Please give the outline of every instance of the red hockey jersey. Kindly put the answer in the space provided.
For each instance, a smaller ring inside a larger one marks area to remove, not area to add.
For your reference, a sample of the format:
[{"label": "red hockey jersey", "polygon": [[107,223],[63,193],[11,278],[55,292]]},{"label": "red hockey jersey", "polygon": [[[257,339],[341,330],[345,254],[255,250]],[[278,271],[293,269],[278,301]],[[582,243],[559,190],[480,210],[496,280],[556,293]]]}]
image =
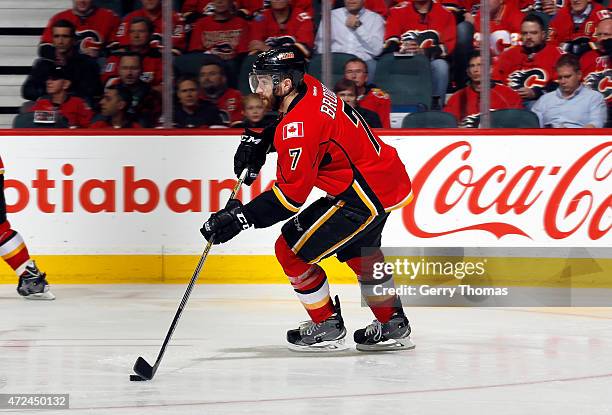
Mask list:
[{"label": "red hockey jersey", "polygon": [[308,57],[314,45],[314,29],[311,15],[305,12],[298,13],[296,10],[292,10],[288,21],[284,23],[277,22],[273,14],[272,10],[268,9],[261,14],[255,17],[251,27],[251,40],[258,40],[262,41],[271,47],[277,47],[290,44],[296,44]]},{"label": "red hockey jersey", "polygon": [[105,47],[113,38],[119,24],[120,20],[118,16],[110,10],[102,8],[94,8],[90,15],[83,17],[78,16],[70,9],[58,13],[51,18],[41,37],[41,44],[53,44],[53,38],[52,27],[58,20],[67,20],[74,24],[76,28],[76,38],[81,41],[81,48],[90,48],[99,49]]},{"label": "red hockey jersey", "polygon": [[233,16],[229,20],[221,21],[216,21],[212,15],[199,19],[192,30],[188,51],[197,51],[208,52],[219,56],[224,59],[233,59],[238,54],[248,52],[249,32],[249,26],[246,20],[237,16]]},{"label": "red hockey jersey", "polygon": [[563,53],[557,46],[548,43],[543,49],[536,53],[530,54],[526,53],[522,46],[515,46],[502,53],[494,66],[491,77],[495,80],[503,83],[515,90],[524,88],[542,89],[549,85],[557,79],[557,73],[554,66],[559,58]]},{"label": "red hockey jersey", "polygon": [[275,131],[274,146],[278,154],[277,177],[273,190],[279,200],[288,210],[298,211],[314,186],[355,206],[363,206],[374,215],[402,207],[411,200],[411,184],[405,167],[394,148],[384,143],[363,121],[360,115],[315,78],[305,74],[304,81],[307,89],[294,99],[290,109],[280,121]]},{"label": "red hockey jersey", "polygon": [[382,124],[382,128],[390,128],[390,118],[392,102],[388,93],[379,88],[373,87],[367,87],[364,95],[358,97],[358,102],[360,107],[373,111],[377,113]]},{"label": "red hockey jersey", "polygon": [[[512,46],[521,45],[521,24],[524,17],[516,5],[509,3],[504,3],[497,19],[491,19],[490,24],[490,48],[493,56],[498,56],[505,50]],[[474,24],[475,28],[474,39],[474,46],[479,48],[481,40],[480,27],[480,11],[476,14]]]},{"label": "red hockey jersey", "polygon": [[456,41],[456,22],[453,14],[438,3],[433,3],[430,11],[426,14],[417,13],[412,3],[404,2],[394,7],[390,8],[384,38],[387,46],[391,41],[399,43],[409,40],[413,40],[417,42],[418,46],[424,49],[439,46],[442,50],[442,57],[452,53],[455,47]]},{"label": "red hockey jersey", "polygon": [[[162,15],[161,11],[156,15],[150,15],[143,9],[139,9],[130,13],[124,17],[116,32],[113,42],[121,46],[125,46],[129,45],[129,27],[133,18],[138,17],[145,17],[151,20],[154,26],[154,31],[151,42],[151,47],[156,47],[162,44],[163,40]],[[183,20],[178,13],[173,13],[173,26],[172,30],[173,48],[182,51],[186,47],[184,24]]]},{"label": "red hockey jersey", "polygon": [[[247,14],[252,15],[261,10],[270,8],[270,0],[236,0],[237,7],[242,10]],[[293,9],[299,13],[305,12],[312,16],[314,15],[314,9],[313,11],[312,1],[308,0],[291,0],[291,5]]]},{"label": "red hockey jersey", "polygon": [[585,9],[586,18],[579,24],[574,24],[569,6],[561,8],[555,17],[550,23],[548,37],[550,42],[557,44],[576,40],[580,38],[584,38],[594,42],[593,36],[597,24],[603,19],[612,17],[609,10],[604,8],[596,2],[590,2],[591,11]]},{"label": "red hockey jersey", "polygon": [[[163,66],[161,56],[155,49],[146,53],[142,54],[142,72],[140,78],[140,80],[153,86],[157,86],[161,84],[163,80]],[[118,54],[113,54],[107,59],[100,78],[105,85],[110,79],[119,77],[119,66],[121,58],[121,53]]]},{"label": "red hockey jersey", "polygon": [[[478,128],[480,119],[480,93],[476,92],[470,85],[456,92],[452,95],[443,110],[454,115],[458,122],[460,127],[467,128]],[[517,92],[504,85],[497,84],[493,84],[491,88],[490,103],[491,110],[500,109],[523,109],[522,101]]]},{"label": "red hockey jersey", "polygon": [[[36,113],[58,113],[66,119],[70,127],[89,128],[92,117],[93,117],[93,113],[90,107],[83,99],[75,96],[68,96],[67,98],[62,104],[58,105],[54,104],[49,96],[43,96],[36,101],[29,111],[35,113],[35,121],[37,117]],[[43,118],[49,119],[54,118],[44,116]]]},{"label": "red hockey jersey", "polygon": [[584,84],[588,87],[603,94],[606,100],[607,106],[612,106],[612,60],[609,55],[604,55],[597,51],[593,50],[588,52],[581,57],[580,62],[582,70]]},{"label": "red hockey jersey", "polygon": [[242,98],[239,90],[228,88],[220,97],[215,100],[209,98],[203,95],[200,96],[201,99],[210,101],[216,105],[224,121],[230,126],[242,121],[242,109],[243,111],[242,102]]}]

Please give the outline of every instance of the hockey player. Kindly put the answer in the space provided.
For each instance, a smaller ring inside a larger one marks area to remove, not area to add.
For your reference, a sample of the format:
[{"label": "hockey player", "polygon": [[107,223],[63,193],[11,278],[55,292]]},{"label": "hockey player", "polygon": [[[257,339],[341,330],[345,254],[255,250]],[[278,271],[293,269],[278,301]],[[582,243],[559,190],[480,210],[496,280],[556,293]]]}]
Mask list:
[{"label": "hockey player", "polygon": [[[227,207],[212,215],[200,230],[204,237],[217,243],[227,242],[248,227],[263,228],[288,219],[275,245],[275,254],[311,320],[286,333],[289,347],[296,350],[333,350],[342,347],[346,333],[338,298],[332,303],[325,271],[317,263],[324,258],[334,255],[356,272],[367,302],[376,317],[372,324],[353,333],[358,350],[400,350],[414,347],[409,338],[410,326],[396,295],[372,296],[373,286],[392,286],[392,274],[374,281],[371,270],[372,263],[384,260],[380,248],[382,230],[391,211],[407,205],[412,198],[410,180],[396,150],[383,142],[370,129],[361,116],[320,82],[305,73],[305,58],[298,47],[290,46],[272,49],[260,54],[253,65],[249,80],[252,90],[260,95],[267,107],[278,110],[281,115],[274,126],[259,134],[246,129],[234,159],[234,170],[238,174],[248,167],[246,184],[252,183],[265,161],[266,151],[271,144],[278,154],[277,179],[272,188],[245,205],[237,200],[231,200]],[[327,196],[316,201],[298,213],[314,186],[326,192]],[[362,257],[362,248],[373,248],[372,253]]]},{"label": "hockey player", "polygon": [[45,274],[40,271],[33,260],[29,256],[28,250],[23,239],[19,233],[11,228],[6,215],[7,211],[4,195],[4,165],[0,156],[0,256],[16,273],[19,278],[17,292],[22,296],[28,299],[52,300],[56,298],[49,290],[49,285],[45,278]]}]

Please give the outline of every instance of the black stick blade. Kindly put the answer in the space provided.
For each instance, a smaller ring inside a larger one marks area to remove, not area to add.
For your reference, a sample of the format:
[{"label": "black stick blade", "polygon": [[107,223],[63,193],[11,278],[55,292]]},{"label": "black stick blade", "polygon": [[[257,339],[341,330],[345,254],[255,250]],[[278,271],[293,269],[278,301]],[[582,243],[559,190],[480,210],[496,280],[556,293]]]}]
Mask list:
[{"label": "black stick blade", "polygon": [[153,367],[147,363],[145,359],[139,356],[133,367],[134,372],[142,378],[146,380],[151,380],[154,375],[153,371]]}]

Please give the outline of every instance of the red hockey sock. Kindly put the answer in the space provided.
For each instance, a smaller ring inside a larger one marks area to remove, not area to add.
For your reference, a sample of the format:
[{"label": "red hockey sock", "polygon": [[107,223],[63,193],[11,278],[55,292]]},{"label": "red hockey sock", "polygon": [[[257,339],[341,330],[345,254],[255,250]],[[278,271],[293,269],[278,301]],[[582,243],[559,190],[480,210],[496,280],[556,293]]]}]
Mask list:
[{"label": "red hockey sock", "polygon": [[389,321],[393,314],[401,308],[401,301],[397,295],[387,295],[375,294],[374,287],[392,288],[394,285],[392,275],[386,275],[381,278],[374,278],[372,274],[374,262],[384,262],[384,257],[379,250],[376,254],[368,257],[364,257],[352,258],[345,263],[355,272],[359,281],[361,291],[363,297],[378,321],[385,323]]},{"label": "red hockey sock", "polygon": [[275,245],[276,256],[284,271],[288,277],[298,297],[312,320],[316,323],[322,322],[331,316],[335,311],[329,293],[329,287],[325,271],[319,265],[311,265],[303,261],[293,253],[282,236],[280,236]]},{"label": "red hockey sock", "polygon": [[8,230],[0,234],[0,256],[16,273],[19,277],[25,270],[25,268],[31,261],[27,248],[23,239],[19,233],[9,228]]}]

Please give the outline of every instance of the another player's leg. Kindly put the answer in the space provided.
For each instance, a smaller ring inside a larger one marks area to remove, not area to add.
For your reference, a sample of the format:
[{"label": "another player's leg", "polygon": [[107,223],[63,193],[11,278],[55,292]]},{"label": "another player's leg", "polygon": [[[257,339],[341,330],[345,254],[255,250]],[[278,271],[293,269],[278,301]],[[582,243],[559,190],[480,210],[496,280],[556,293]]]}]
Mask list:
[{"label": "another player's leg", "polygon": [[23,239],[19,233],[11,228],[6,216],[6,205],[4,197],[4,176],[0,173],[0,256],[15,272],[19,278],[17,290],[18,293],[28,299],[54,300],[55,296],[49,291],[49,285],[45,278],[45,274],[38,269],[35,263],[30,257],[27,248]]},{"label": "another player's leg", "polygon": [[300,351],[326,351],[345,350],[346,329],[343,322],[338,296],[333,304],[329,294],[329,287],[325,271],[317,264],[309,264],[295,254],[289,247],[283,236],[279,236],[275,246],[276,255],[291,283],[297,295],[312,320],[301,323],[299,328],[287,331],[287,339],[290,349]]}]

